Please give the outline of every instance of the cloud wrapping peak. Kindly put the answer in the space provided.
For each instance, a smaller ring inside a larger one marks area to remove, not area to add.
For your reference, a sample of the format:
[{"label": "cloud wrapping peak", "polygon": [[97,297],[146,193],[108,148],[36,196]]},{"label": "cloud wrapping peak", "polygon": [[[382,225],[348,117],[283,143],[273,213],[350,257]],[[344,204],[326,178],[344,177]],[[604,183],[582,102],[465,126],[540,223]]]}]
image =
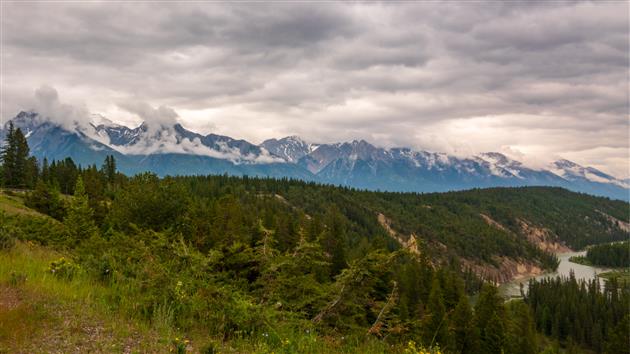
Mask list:
[{"label": "cloud wrapping peak", "polygon": [[89,118],[89,111],[84,107],[61,103],[57,90],[49,85],[44,85],[35,90],[33,106],[31,108],[38,112],[40,119],[46,119],[54,122],[69,130],[73,130],[78,126],[83,125]]},{"label": "cloud wrapping peak", "polygon": [[155,108],[148,104],[149,103],[129,100],[128,101],[119,103],[118,106],[122,109],[128,112],[136,115],[143,120],[152,131],[157,131],[164,127],[171,127],[177,123],[178,115],[173,108],[162,106]]},{"label": "cloud wrapping peak", "polygon": [[[219,133],[259,142],[266,138],[297,134],[313,141],[329,142],[365,138],[384,146],[405,146],[457,153],[499,150],[503,147],[539,156],[561,155],[618,175],[628,175],[628,99],[629,26],[627,2],[556,1],[550,2],[492,1],[468,3],[436,2],[402,3],[179,3],[167,4],[135,3],[5,3],[3,20],[3,119],[12,118],[43,80],[55,86],[69,102],[84,102],[91,110],[125,123],[146,120],[151,127],[178,121],[192,127],[216,126]],[[39,102],[54,115],[64,114],[52,92],[42,92]],[[83,115],[74,112],[69,121]]]}]

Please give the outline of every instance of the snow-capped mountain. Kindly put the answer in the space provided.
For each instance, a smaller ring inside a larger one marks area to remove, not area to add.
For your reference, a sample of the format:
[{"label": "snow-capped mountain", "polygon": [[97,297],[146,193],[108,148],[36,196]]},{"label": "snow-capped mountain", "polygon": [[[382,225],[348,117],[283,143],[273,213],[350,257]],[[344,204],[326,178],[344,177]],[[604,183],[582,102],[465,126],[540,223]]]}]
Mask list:
[{"label": "snow-capped mountain", "polygon": [[[11,121],[25,133],[33,155],[40,159],[58,160],[69,157],[81,165],[101,164],[106,155],[115,155],[120,170],[130,174],[145,171],[152,171],[161,175],[221,174],[286,177],[374,190],[432,192],[484,187],[545,185],[565,187],[572,190],[629,201],[630,181],[618,179],[591,167],[584,167],[567,160],[556,161],[546,169],[534,169],[495,151],[464,158],[439,153],[400,148],[387,149],[375,146],[364,140],[329,144],[310,144],[295,136],[267,140],[258,146],[249,142],[215,134],[202,135],[189,130],[177,123],[171,125],[144,123],[134,128],[116,124],[102,116],[94,116],[91,124],[58,124],[34,112],[21,112]],[[3,139],[6,129],[6,123],[0,134]]]},{"label": "snow-capped mountain", "polygon": [[576,182],[589,182],[607,184],[612,184],[626,189],[630,188],[630,184],[627,179],[618,179],[594,168],[581,166],[571,161],[565,159],[561,159],[550,164],[549,170],[553,173],[569,181]]},{"label": "snow-capped mountain", "polygon": [[238,140],[225,136],[211,134],[204,136],[186,129],[181,124],[165,125],[156,124],[155,126],[144,121],[140,126],[132,129],[116,124],[108,124],[92,125],[96,139],[127,155],[142,155],[165,154],[170,153],[205,156],[229,160],[235,163],[262,163],[285,162],[282,158],[270,154],[265,149],[243,140]]},{"label": "snow-capped mountain", "polygon": [[291,136],[280,139],[268,139],[259,145],[264,148],[272,154],[281,158],[290,163],[296,163],[303,157],[311,153],[318,146],[313,144],[309,144],[297,136]]}]

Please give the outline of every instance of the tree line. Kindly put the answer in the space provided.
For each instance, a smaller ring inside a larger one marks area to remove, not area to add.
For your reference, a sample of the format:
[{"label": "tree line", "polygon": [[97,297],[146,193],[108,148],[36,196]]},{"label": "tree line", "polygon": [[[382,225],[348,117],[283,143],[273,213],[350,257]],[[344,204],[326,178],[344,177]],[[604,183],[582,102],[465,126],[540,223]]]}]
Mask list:
[{"label": "tree line", "polygon": [[623,267],[627,268],[630,267],[630,242],[626,241],[627,242],[621,242],[609,244],[596,245],[588,248],[586,255],[586,258],[591,264],[606,267]]},{"label": "tree line", "polygon": [[568,278],[564,277],[550,278],[530,282],[525,300],[532,310],[537,329],[545,335],[565,343],[570,347],[577,345],[591,349],[599,353],[629,353],[630,314],[627,309],[630,302],[630,289],[627,285],[621,284],[614,278],[607,281],[603,289],[598,278],[586,282],[577,280],[572,273]]}]

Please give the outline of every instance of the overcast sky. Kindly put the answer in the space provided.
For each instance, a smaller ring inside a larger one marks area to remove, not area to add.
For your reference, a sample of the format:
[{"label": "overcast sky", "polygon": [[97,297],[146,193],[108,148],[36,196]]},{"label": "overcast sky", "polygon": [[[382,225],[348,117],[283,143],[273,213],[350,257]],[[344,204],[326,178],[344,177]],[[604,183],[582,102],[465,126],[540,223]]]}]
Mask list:
[{"label": "overcast sky", "polygon": [[629,113],[628,109],[629,41],[628,2],[468,2],[464,3],[430,1],[413,3],[201,3],[17,3],[2,2],[2,118],[6,121],[23,109],[37,108],[59,119],[89,119],[90,113],[99,113],[115,121],[135,126],[143,120],[178,121],[193,131],[220,133],[258,143],[267,138],[298,135],[311,142],[331,142],[363,138],[381,147],[403,146],[464,155],[485,151],[500,151],[538,165],[560,156],[623,177],[629,177]]}]

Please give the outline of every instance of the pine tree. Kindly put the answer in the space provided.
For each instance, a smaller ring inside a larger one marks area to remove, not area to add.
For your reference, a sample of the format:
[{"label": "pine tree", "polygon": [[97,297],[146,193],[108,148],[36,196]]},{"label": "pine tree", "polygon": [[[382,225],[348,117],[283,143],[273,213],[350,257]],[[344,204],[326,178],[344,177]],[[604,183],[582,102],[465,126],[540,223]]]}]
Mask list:
[{"label": "pine tree", "polygon": [[[29,149],[27,141],[25,137],[20,128],[16,128],[14,136],[15,150],[15,163],[13,175],[15,186],[19,187],[24,188],[28,186],[29,173],[29,162],[28,158],[29,154]],[[35,174],[37,169],[35,166]],[[30,171],[32,173],[34,171]]]},{"label": "pine tree", "polygon": [[440,344],[444,347],[448,338],[446,318],[446,309],[444,303],[444,298],[438,277],[435,276],[432,283],[427,306],[427,314],[423,322],[424,342],[427,346],[432,346],[436,344]]},{"label": "pine tree", "polygon": [[484,330],[484,334],[481,343],[481,352],[489,354],[501,354],[504,352],[503,349],[505,334],[504,322],[498,313],[495,312],[489,321],[487,325]]},{"label": "pine tree", "polygon": [[337,207],[335,206],[328,210],[325,221],[326,230],[322,234],[320,238],[320,243],[323,247],[324,251],[331,256],[331,275],[333,276],[339,274],[347,265],[345,251],[345,228],[343,216]]},{"label": "pine tree", "polygon": [[523,301],[511,301],[508,306],[509,312],[509,324],[507,336],[508,339],[507,344],[509,353],[518,354],[531,354],[535,353],[536,347],[536,337],[533,318],[529,308]]},{"label": "pine tree", "polygon": [[82,178],[78,177],[75,188],[75,192],[68,209],[68,213],[64,221],[71,243],[78,243],[91,237],[97,235],[98,231],[93,219],[93,211],[89,207],[87,194],[86,194]]},{"label": "pine tree", "polygon": [[43,182],[48,183],[50,180],[50,176],[49,163],[47,158],[45,156],[42,162],[41,175],[41,180],[43,180]]},{"label": "pine tree", "polygon": [[615,327],[611,329],[608,342],[606,343],[606,347],[605,349],[606,353],[611,354],[615,353],[618,354],[630,354],[629,335],[630,337],[630,314],[626,313],[624,317]]},{"label": "pine tree", "polygon": [[117,167],[115,159],[113,155],[108,155],[105,159],[104,163],[101,170],[104,174],[106,177],[108,183],[113,184],[115,183],[115,181],[117,170],[116,172]]},{"label": "pine tree", "polygon": [[465,354],[473,354],[478,352],[479,342],[479,330],[474,324],[473,313],[468,298],[465,294],[462,294],[458,303],[454,310],[450,319],[452,341],[455,352]]},{"label": "pine tree", "polygon": [[480,293],[478,301],[475,310],[475,321],[480,333],[480,342],[481,352],[490,354],[497,353],[501,353],[504,336],[504,314],[503,301],[498,292],[497,288],[489,284],[484,284]]},{"label": "pine tree", "polygon": [[16,167],[16,153],[17,147],[15,139],[15,129],[13,124],[10,120],[7,134],[5,140],[5,142],[0,155],[3,165],[3,182],[6,187],[15,187],[16,185],[15,171]]},{"label": "pine tree", "polygon": [[26,205],[45,214],[49,215],[59,220],[62,220],[65,212],[63,203],[61,199],[58,191],[48,185],[41,179],[36,184],[34,191],[28,194],[25,200]]},{"label": "pine tree", "polygon": [[34,156],[32,156],[26,160],[25,176],[24,181],[24,186],[29,189],[34,188],[39,178],[40,174],[39,168],[37,160]]}]

